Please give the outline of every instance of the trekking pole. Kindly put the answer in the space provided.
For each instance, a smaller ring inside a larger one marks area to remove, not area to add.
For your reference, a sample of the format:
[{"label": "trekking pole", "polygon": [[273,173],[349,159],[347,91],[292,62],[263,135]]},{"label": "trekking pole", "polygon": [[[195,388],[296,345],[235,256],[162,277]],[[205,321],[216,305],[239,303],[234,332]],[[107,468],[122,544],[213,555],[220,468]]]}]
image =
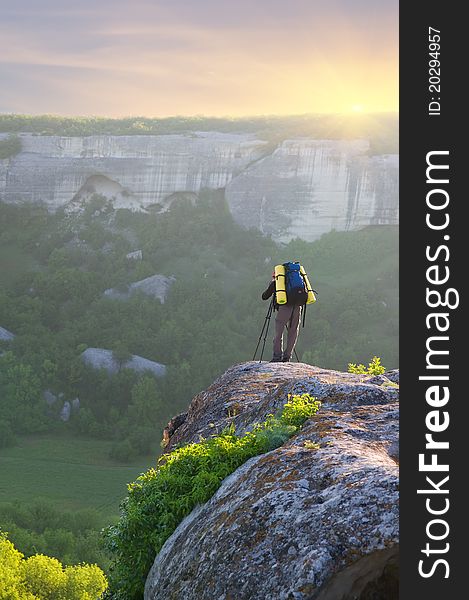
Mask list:
[{"label": "trekking pole", "polygon": [[262,362],[262,359],[265,347],[266,341],[267,336],[270,323],[270,320],[273,309],[274,304],[274,300],[272,298],[272,302],[270,307],[270,311],[267,323],[267,326],[265,330],[265,336],[264,334],[262,349],[260,357],[259,362]]},{"label": "trekking pole", "polygon": [[273,310],[274,299],[272,296],[272,300],[269,306],[264,322],[259,338],[252,360],[254,360],[258,350],[261,339],[265,329],[265,332],[263,344],[260,358],[259,362],[261,362],[265,347],[266,339],[269,327],[271,315]]}]

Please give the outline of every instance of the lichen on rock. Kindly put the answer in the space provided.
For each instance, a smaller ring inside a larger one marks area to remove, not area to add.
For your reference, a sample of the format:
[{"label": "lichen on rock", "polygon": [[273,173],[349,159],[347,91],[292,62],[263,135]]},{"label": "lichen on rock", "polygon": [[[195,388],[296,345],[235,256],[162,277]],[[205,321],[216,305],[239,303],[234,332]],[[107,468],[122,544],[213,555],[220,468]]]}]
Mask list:
[{"label": "lichen on rock", "polygon": [[254,598],[330,600],[379,598],[385,600],[397,599],[398,507],[398,470],[396,450],[398,435],[398,386],[366,381],[367,376],[327,370],[300,363],[259,363],[249,362],[231,368],[206,390],[194,398],[185,416],[173,421],[167,432],[167,451],[179,444],[198,440],[234,422],[238,433],[248,430],[284,405],[289,394],[308,393],[322,401],[322,409],[282,446],[266,454],[250,459],[225,480],[210,501],[196,508],[178,527],[157,556],[146,581],[145,596],[147,600],[167,599],[184,600],[225,599],[247,600]]}]

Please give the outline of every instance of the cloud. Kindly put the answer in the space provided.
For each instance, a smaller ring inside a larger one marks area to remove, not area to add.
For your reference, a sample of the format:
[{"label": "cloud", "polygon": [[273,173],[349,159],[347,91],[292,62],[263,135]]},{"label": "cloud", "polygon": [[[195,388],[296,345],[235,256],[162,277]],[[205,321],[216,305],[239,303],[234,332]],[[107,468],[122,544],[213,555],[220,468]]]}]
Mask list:
[{"label": "cloud", "polygon": [[[195,0],[147,1],[102,0],[95,4],[89,0],[67,6],[57,0],[30,1],[20,0],[3,11],[0,35],[3,40],[0,58],[0,77],[8,82],[8,106],[21,106],[23,111],[37,113],[47,106],[46,112],[119,115],[131,114],[237,114],[302,112],[327,109],[334,110],[348,102],[347,95],[361,93],[363,104],[390,108],[397,105],[397,0],[382,2],[367,0],[330,0],[326,3],[313,0],[265,0],[249,1]],[[35,86],[35,94],[26,99],[23,94],[29,82]]]}]

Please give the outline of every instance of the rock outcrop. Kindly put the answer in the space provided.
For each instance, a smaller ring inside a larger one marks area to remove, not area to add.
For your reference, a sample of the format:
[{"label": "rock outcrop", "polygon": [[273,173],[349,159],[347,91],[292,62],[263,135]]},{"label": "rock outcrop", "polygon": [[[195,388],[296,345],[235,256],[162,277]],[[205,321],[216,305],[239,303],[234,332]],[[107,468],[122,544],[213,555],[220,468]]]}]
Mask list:
[{"label": "rock outcrop", "polygon": [[398,224],[398,155],[368,156],[369,144],[366,140],[326,140],[296,139],[283,141],[272,153],[248,167],[237,177],[232,179],[226,189],[226,197],[232,213],[237,221],[246,227],[255,227],[281,241],[287,242],[296,236],[309,242],[334,229],[340,231],[356,230],[370,224]]},{"label": "rock outcrop", "polygon": [[141,260],[143,259],[143,255],[142,250],[137,250],[135,251],[129,252],[126,256],[127,259],[132,260]]},{"label": "rock outcrop", "polygon": [[189,134],[117,136],[102,135],[83,137],[37,136],[21,133],[22,151],[14,157],[0,162],[0,197],[9,202],[26,200],[45,202],[52,210],[65,205],[75,197],[87,196],[93,191],[116,199],[118,207],[143,208],[156,203],[163,203],[167,196],[177,191],[198,191],[202,188],[223,188],[233,176],[240,172],[253,161],[262,157],[266,142],[255,138],[252,134],[229,134],[213,132],[194,132]]},{"label": "rock outcrop", "polygon": [[13,157],[0,161],[0,200],[8,202],[44,202],[52,210],[62,207],[74,211],[96,193],[111,199],[115,208],[128,208],[132,210],[165,209],[180,194],[187,194],[193,199],[202,188],[215,189],[224,188],[227,202],[235,219],[245,227],[256,227],[279,240],[286,241],[296,237],[311,241],[332,230],[355,230],[370,224],[398,224],[398,155],[369,156],[370,143],[366,140],[336,140],[301,138],[285,140],[274,146],[250,133],[194,132],[186,134],[158,135],[65,137],[21,134],[22,151]]},{"label": "rock outcrop", "polygon": [[115,288],[111,288],[104,291],[104,295],[112,299],[125,300],[129,298],[134,294],[139,291],[149,296],[159,300],[163,305],[171,285],[176,281],[174,276],[167,277],[160,274],[156,274],[154,275],[139,281],[131,283],[125,291],[120,290]]},{"label": "rock outcrop", "polygon": [[13,333],[2,327],[0,327],[0,340],[5,341],[9,341],[13,340],[15,336]]},{"label": "rock outcrop", "polygon": [[368,376],[336,372],[298,363],[258,363],[250,362],[231,368],[211,386],[194,398],[187,412],[172,421],[166,430],[167,451],[177,444],[200,440],[234,421],[238,433],[248,430],[282,407],[290,394],[307,392],[321,400],[322,406],[317,415],[305,423],[301,431],[276,450],[249,460],[225,480],[210,501],[196,508],[179,526],[160,551],[147,578],[145,600],[250,600],[254,599],[297,600],[397,600],[398,514],[398,386],[385,375],[374,381]]},{"label": "rock outcrop", "polygon": [[158,377],[163,377],[166,373],[166,366],[164,365],[136,355],[132,355],[129,359],[120,364],[113,354],[111,350],[99,348],[88,348],[80,355],[84,363],[96,369],[103,369],[113,374],[124,368],[133,370],[139,372],[143,372],[148,371]]}]

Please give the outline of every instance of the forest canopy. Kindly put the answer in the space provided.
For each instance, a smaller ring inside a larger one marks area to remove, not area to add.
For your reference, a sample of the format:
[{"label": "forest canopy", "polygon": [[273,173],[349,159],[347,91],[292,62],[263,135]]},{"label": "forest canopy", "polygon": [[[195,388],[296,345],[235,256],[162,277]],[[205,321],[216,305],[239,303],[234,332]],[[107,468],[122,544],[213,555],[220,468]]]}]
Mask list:
[{"label": "forest canopy", "polygon": [[378,113],[380,114],[344,115],[311,114],[287,116],[266,115],[238,118],[198,116],[180,116],[157,118],[139,116],[116,119],[101,117],[68,117],[53,115],[0,114],[0,133],[32,133],[38,135],[80,136],[101,135],[157,135],[181,133],[188,133],[196,131],[215,131],[229,133],[251,133],[272,143],[278,143],[286,139],[297,137],[312,137],[318,139],[340,139],[365,138],[370,140],[371,153],[375,154],[398,153],[398,118],[396,113]]},{"label": "forest canopy", "polygon": [[[270,281],[273,264],[298,259],[304,264],[320,300],[309,308],[297,349],[300,360],[328,368],[345,369],[349,362],[366,362],[376,354],[390,367],[398,367],[398,299],[397,227],[376,226],[355,232],[332,232],[311,243],[297,239],[281,245],[257,231],[243,229],[233,221],[221,191],[203,191],[196,205],[183,199],[166,212],[157,214],[135,213],[125,209],[113,210],[106,199],[97,196],[79,213],[67,215],[59,211],[52,215],[38,205],[0,205],[1,245],[5,275],[0,288],[0,325],[16,335],[11,342],[2,342],[4,352],[0,359],[0,414],[3,420],[0,443],[7,444],[18,434],[45,431],[60,426],[57,418],[58,404],[45,408],[44,389],[69,401],[79,397],[80,409],[66,425],[79,434],[106,436],[117,441],[116,457],[148,452],[156,434],[173,414],[186,408],[192,396],[205,387],[232,364],[251,359],[268,307],[259,297]],[[80,356],[87,347],[113,350],[115,357],[138,355],[167,366],[167,376],[159,379],[123,368],[115,375],[86,366]],[[128,289],[129,284],[157,274],[175,277],[164,302],[138,291],[123,302],[105,295],[105,289]],[[130,260],[126,255],[139,248],[142,260]]]}]

